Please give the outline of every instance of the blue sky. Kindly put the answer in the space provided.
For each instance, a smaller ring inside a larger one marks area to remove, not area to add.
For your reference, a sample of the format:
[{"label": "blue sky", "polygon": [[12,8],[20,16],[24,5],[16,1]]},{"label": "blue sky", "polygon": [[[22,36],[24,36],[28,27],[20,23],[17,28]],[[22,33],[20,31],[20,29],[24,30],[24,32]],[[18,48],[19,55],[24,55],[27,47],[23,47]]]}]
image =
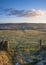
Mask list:
[{"label": "blue sky", "polygon": [[46,0],[0,0],[0,23],[46,23]]}]

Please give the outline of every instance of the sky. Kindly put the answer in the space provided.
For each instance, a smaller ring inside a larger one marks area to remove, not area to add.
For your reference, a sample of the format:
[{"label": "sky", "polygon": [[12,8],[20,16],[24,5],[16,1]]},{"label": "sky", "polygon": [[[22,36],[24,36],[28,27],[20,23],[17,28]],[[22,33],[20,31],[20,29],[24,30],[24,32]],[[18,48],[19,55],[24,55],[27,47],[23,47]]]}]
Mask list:
[{"label": "sky", "polygon": [[46,23],[46,0],[0,0],[0,23]]}]

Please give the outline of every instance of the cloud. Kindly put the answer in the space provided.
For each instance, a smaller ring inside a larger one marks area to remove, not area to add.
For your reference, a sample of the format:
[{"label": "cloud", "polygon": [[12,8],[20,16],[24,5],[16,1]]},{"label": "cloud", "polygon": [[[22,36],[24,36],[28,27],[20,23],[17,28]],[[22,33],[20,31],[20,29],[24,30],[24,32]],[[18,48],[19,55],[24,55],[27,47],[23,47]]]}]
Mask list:
[{"label": "cloud", "polygon": [[8,16],[12,16],[23,17],[37,17],[46,16],[46,11],[33,9],[31,10],[26,10],[28,11],[24,10],[17,10],[13,8],[5,8],[7,9],[3,8],[0,8],[0,15],[3,15],[4,14]]},{"label": "cloud", "polygon": [[0,8],[0,13],[10,16],[15,15],[15,16],[19,16],[24,13],[24,10],[17,10],[13,8]]},{"label": "cloud", "polygon": [[39,10],[31,9],[33,10],[29,10],[25,12],[20,16],[24,17],[37,17],[46,16],[46,11]]}]

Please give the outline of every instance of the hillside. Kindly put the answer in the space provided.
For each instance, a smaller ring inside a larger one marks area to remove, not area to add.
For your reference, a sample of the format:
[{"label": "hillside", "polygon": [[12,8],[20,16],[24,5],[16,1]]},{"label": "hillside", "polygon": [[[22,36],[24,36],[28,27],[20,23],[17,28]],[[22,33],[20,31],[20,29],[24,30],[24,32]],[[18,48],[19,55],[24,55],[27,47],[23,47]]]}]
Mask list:
[{"label": "hillside", "polygon": [[[42,40],[42,43],[43,45],[46,45],[46,24],[33,24],[32,22],[31,24],[28,23],[28,24],[27,23],[24,23],[23,24],[21,23],[20,25],[19,23],[13,24],[11,22],[10,24],[0,24],[0,42],[1,40],[6,40],[9,41],[9,47],[10,47],[10,49],[12,49],[13,51],[10,52],[12,56],[12,54],[14,54],[14,51],[15,51],[15,55],[14,58],[12,57],[12,61],[16,63],[17,60],[19,56],[20,57],[19,60],[21,60],[23,58],[25,59],[26,62],[26,59],[24,55],[26,55],[26,56],[28,59],[27,60],[31,58],[30,56],[32,56],[33,53],[36,52],[36,50],[38,50],[39,49],[39,41],[40,39]],[[12,65],[11,60],[9,56],[8,53],[6,53],[5,51],[0,51],[0,65]],[[16,56],[16,52],[17,52],[17,56]],[[25,51],[23,52],[23,51]],[[32,50],[32,51],[31,51]],[[30,58],[29,58],[30,57]],[[5,59],[5,60],[4,60]],[[16,59],[16,60],[15,59]],[[15,61],[14,61],[15,60]]]},{"label": "hillside", "polygon": [[3,29],[8,30],[37,30],[46,31],[46,23],[2,23],[4,24],[0,24],[0,30],[5,30]]},{"label": "hillside", "polygon": [[0,65],[12,65],[10,58],[8,55],[8,53],[4,51],[0,51]]}]

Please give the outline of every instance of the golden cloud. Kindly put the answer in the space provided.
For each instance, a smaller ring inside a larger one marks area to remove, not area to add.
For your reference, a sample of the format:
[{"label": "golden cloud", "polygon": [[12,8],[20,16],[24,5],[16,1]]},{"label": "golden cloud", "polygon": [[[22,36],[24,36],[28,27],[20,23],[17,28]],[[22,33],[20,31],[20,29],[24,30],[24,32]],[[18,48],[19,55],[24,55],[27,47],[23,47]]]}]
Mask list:
[{"label": "golden cloud", "polygon": [[34,9],[27,11],[22,14],[21,16],[26,17],[35,17],[46,16],[46,11],[41,10],[37,10]]}]

